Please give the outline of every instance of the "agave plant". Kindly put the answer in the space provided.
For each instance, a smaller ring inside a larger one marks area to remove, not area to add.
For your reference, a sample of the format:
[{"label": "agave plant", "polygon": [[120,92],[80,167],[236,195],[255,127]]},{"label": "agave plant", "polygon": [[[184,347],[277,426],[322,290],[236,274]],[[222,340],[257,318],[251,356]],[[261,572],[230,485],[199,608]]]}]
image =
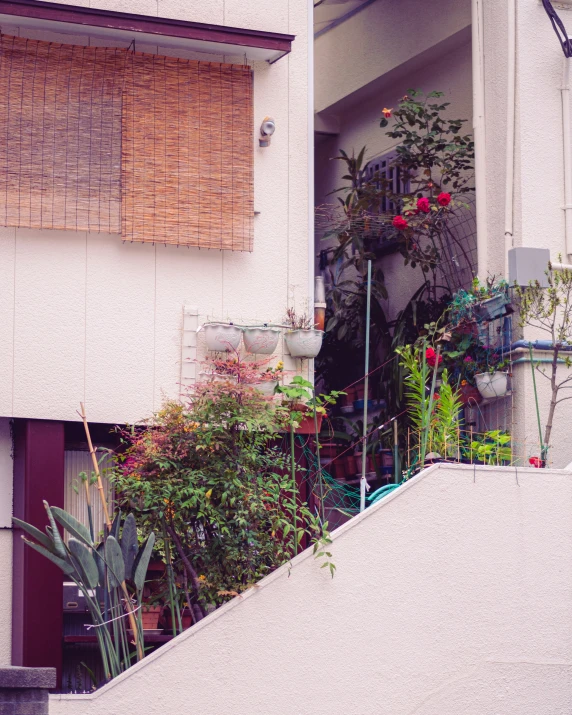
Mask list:
[{"label": "agave plant", "polygon": [[[141,613],[142,594],[147,570],[155,540],[154,532],[150,534],[139,549],[135,517],[131,513],[126,517],[121,528],[121,513],[117,514],[109,532],[100,543],[96,543],[90,530],[62,508],[51,507],[44,501],[49,523],[44,533],[32,525],[13,517],[14,523],[32,537],[33,541],[22,537],[26,544],[58,566],[78,587],[85,597],[91,616],[94,630],[97,636],[106,678],[111,679],[130,667],[132,656],[129,650],[127,628],[131,628],[136,648],[137,661],[144,657],[144,646]],[[58,524],[70,535],[67,544],[60,534]]]}]

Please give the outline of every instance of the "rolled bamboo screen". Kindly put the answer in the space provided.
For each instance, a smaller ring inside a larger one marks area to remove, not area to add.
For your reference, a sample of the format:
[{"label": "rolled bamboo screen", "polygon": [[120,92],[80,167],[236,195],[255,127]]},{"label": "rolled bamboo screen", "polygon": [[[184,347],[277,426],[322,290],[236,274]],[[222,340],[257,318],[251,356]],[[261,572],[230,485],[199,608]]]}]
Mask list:
[{"label": "rolled bamboo screen", "polygon": [[123,240],[165,243],[234,250],[252,250],[253,226],[252,77],[250,67],[184,60],[134,53],[118,48],[91,48],[0,36],[0,225],[121,233]]},{"label": "rolled bamboo screen", "polygon": [[127,63],[123,110],[122,181],[123,202],[122,235],[127,240],[161,242],[233,250],[252,250],[253,226],[252,73],[247,66],[191,61],[131,52]]},{"label": "rolled bamboo screen", "polygon": [[0,35],[0,225],[120,233],[121,190],[120,179],[122,90],[126,50],[65,45]]}]

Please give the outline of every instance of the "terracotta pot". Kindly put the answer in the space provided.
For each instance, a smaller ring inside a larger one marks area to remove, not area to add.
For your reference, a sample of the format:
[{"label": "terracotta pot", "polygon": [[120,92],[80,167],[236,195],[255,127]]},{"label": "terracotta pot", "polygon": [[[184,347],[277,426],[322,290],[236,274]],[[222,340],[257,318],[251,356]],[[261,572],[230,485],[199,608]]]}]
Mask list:
[{"label": "terracotta pot", "polygon": [[480,403],[482,400],[482,396],[477,387],[473,386],[469,384],[467,384],[460,387],[460,398],[463,405],[468,406],[473,406]]},{"label": "terracotta pot", "polygon": [[363,382],[359,382],[355,387],[355,400],[364,400],[365,398],[365,387]]},{"label": "terracotta pot", "polygon": [[[360,475],[362,471],[362,453],[358,453],[354,455],[354,473]],[[366,455],[366,473],[375,471],[374,464],[371,455]]]},{"label": "terracotta pot", "polygon": [[352,386],[345,389],[344,392],[347,393],[340,398],[340,405],[352,405],[353,407],[353,403],[357,398],[357,393],[356,386]]},{"label": "terracotta pot", "polygon": [[342,458],[332,461],[332,467],[329,471],[335,479],[340,480],[345,479],[348,475],[346,461]]},{"label": "terracotta pot", "polygon": [[[314,435],[316,431],[316,427],[314,421],[314,416],[312,412],[306,411],[305,415],[301,419],[298,426],[295,431],[298,434],[310,435]],[[323,415],[318,413],[317,418],[317,428],[318,432],[320,432],[323,419]]]},{"label": "terracotta pot", "polygon": [[337,444],[331,443],[324,443],[320,445],[320,456],[321,460],[325,461],[333,459],[336,457],[340,450]]},{"label": "terracotta pot", "polygon": [[157,629],[157,627],[162,608],[161,606],[149,606],[143,605],[141,611],[141,615],[143,630]]}]

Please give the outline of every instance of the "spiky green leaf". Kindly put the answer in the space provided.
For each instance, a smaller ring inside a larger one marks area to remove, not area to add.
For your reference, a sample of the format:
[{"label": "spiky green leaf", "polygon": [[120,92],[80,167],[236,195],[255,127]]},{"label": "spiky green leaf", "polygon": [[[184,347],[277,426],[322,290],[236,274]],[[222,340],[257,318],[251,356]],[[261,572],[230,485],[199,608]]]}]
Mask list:
[{"label": "spiky green leaf", "polygon": [[65,574],[70,575],[76,572],[75,571],[74,567],[68,562],[62,559],[39,544],[30,541],[22,537],[25,543],[38,552],[47,558],[60,568]]},{"label": "spiky green leaf", "polygon": [[155,536],[153,531],[141,547],[135,559],[133,566],[133,580],[138,591],[142,590],[144,585],[145,579],[155,540]]},{"label": "spiky green leaf", "polygon": [[44,533],[32,525],[13,516],[12,520],[16,526],[24,530],[50,552],[55,554],[55,547],[52,539]]},{"label": "spiky green leaf", "polygon": [[73,536],[89,546],[93,545],[90,532],[86,527],[68,512],[58,507],[52,507],[51,510],[56,520]]},{"label": "spiky green leaf", "polygon": [[97,565],[90,548],[81,541],[71,536],[68,543],[69,549],[72,555],[78,564],[80,573],[85,584],[89,589],[95,589],[99,582],[99,573]]},{"label": "spiky green leaf", "polygon": [[105,561],[107,565],[110,582],[112,586],[119,586],[125,579],[125,568],[122,554],[120,546],[115,537],[110,535],[106,538],[104,551]]},{"label": "spiky green leaf", "polygon": [[66,550],[50,507],[45,499],[43,503],[46,510],[50,523],[51,529],[51,533],[53,540],[55,553],[62,559],[66,558],[67,554]]},{"label": "spiky green leaf", "polygon": [[123,527],[121,539],[121,548],[125,569],[125,577],[128,579],[132,578],[134,560],[137,554],[138,546],[136,521],[132,513],[127,515]]}]

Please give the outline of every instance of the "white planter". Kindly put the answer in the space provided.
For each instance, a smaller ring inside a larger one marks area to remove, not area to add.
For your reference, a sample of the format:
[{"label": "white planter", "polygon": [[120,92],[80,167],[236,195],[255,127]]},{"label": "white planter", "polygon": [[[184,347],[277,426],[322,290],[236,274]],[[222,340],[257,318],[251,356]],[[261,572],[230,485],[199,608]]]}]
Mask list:
[{"label": "white planter", "polygon": [[242,332],[241,328],[228,324],[213,323],[204,326],[207,349],[212,351],[223,352],[229,352],[237,349],[240,343]]},{"label": "white planter", "polygon": [[276,349],[280,335],[280,329],[264,327],[262,328],[248,328],[244,330],[243,337],[245,349],[248,353],[261,354],[273,354]]},{"label": "white planter", "polygon": [[274,380],[270,380],[266,381],[262,381],[257,383],[252,383],[252,387],[253,387],[263,395],[269,397],[274,395],[274,391],[277,385],[278,385],[278,381]]},{"label": "white planter", "polygon": [[324,332],[313,329],[304,330],[299,329],[285,332],[285,341],[291,356],[298,358],[315,358],[320,351]]},{"label": "white planter", "polygon": [[488,373],[482,373],[475,375],[476,385],[481,395],[485,399],[491,399],[504,396],[508,390],[508,374],[505,372],[500,372]]}]

